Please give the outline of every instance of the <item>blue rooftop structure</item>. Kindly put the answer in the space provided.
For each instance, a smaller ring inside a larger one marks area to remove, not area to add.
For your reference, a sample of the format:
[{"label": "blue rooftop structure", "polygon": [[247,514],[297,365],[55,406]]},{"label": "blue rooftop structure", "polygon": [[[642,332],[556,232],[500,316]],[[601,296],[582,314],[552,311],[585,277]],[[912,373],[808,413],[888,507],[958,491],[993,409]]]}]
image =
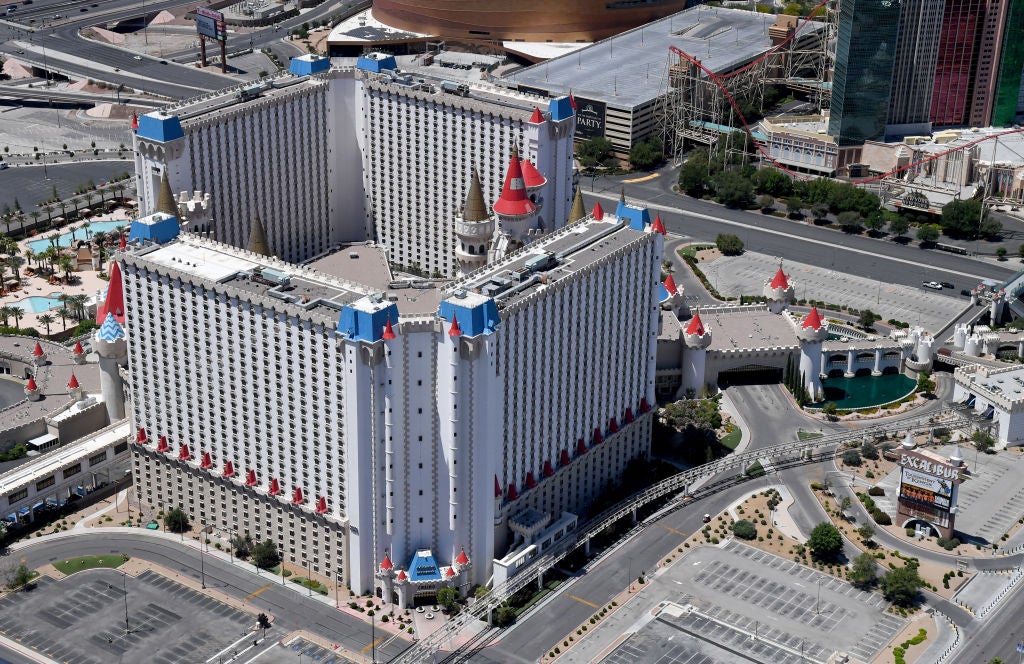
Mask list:
[{"label": "blue rooftop structure", "polygon": [[397,70],[397,63],[395,58],[391,55],[380,53],[369,53],[359,57],[356,64],[356,68],[374,73],[380,73],[384,70]]},{"label": "blue rooftop structure", "polygon": [[631,206],[620,200],[617,206],[615,215],[622,220],[628,220],[631,229],[642,231],[651,223],[648,208],[638,208]]},{"label": "blue rooftop structure", "polygon": [[173,115],[167,116],[160,110],[140,116],[137,133],[138,137],[161,142],[169,142],[183,137],[183,132],[179,118]]},{"label": "blue rooftop structure", "polygon": [[128,238],[128,242],[134,241],[164,243],[177,237],[180,232],[179,222],[176,217],[163,213],[158,212],[151,215],[132,221]]},{"label": "blue rooftop structure", "polygon": [[425,549],[423,550],[417,550],[410,561],[408,569],[410,580],[414,582],[419,581],[436,581],[442,579],[441,570],[435,558],[430,550]]},{"label": "blue rooftop structure", "polygon": [[574,111],[570,97],[564,96],[550,100],[548,109],[552,120],[558,121],[574,116]]},{"label": "blue rooftop structure", "polygon": [[289,68],[290,73],[297,76],[306,76],[323,72],[330,69],[330,59],[314,54],[306,54],[304,55],[291,58]]},{"label": "blue rooftop structure", "polygon": [[373,342],[381,339],[386,323],[390,320],[394,326],[399,321],[399,313],[396,303],[381,303],[380,308],[368,311],[365,303],[353,303],[360,306],[347,305],[342,308],[337,327],[338,332],[357,340]]},{"label": "blue rooftop structure", "polygon": [[487,298],[474,294],[468,294],[462,298],[456,297],[442,300],[439,307],[438,316],[443,319],[450,322],[456,317],[462,334],[470,337],[479,335],[492,333],[500,322],[500,318],[495,301],[491,298]]},{"label": "blue rooftop structure", "polygon": [[113,342],[119,339],[124,339],[125,335],[122,327],[116,320],[112,313],[108,313],[97,334],[98,339],[108,342]]}]

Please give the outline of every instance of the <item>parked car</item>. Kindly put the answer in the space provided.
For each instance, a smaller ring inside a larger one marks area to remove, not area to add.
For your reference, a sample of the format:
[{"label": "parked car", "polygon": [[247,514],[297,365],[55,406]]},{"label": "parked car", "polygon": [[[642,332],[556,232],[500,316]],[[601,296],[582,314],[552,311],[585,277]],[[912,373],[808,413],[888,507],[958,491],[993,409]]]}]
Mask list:
[{"label": "parked car", "polygon": [[710,514],[704,514],[702,518],[703,523],[708,523],[712,520]]},{"label": "parked car", "polygon": [[971,292],[970,290],[966,289],[961,289],[960,294],[963,296],[970,297],[972,293]]},{"label": "parked car", "polygon": [[944,281],[940,282],[940,283],[944,288],[953,289],[955,288],[954,284],[950,282]]},{"label": "parked car", "polygon": [[944,284],[934,281],[925,281],[922,285],[926,288],[937,290],[942,290]]}]

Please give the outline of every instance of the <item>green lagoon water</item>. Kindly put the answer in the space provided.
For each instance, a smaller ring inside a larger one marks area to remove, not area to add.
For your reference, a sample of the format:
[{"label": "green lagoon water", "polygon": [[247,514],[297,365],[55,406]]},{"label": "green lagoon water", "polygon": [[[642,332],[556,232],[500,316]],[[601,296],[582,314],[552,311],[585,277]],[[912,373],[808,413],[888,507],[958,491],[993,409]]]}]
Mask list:
[{"label": "green lagoon water", "polygon": [[899,399],[911,393],[916,385],[916,381],[901,374],[890,374],[876,377],[869,376],[827,378],[822,381],[825,391],[825,400],[820,404],[813,405],[820,406],[828,402],[835,402],[839,409],[864,408],[886,403]]}]

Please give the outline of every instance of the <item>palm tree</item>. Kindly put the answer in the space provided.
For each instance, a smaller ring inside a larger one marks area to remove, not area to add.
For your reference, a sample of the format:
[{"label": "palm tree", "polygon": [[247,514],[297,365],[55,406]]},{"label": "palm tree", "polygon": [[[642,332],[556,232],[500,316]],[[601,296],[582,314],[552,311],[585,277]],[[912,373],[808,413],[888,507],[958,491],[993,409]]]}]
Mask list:
[{"label": "palm tree", "polygon": [[55,208],[51,205],[46,205],[43,209],[47,215],[48,219],[48,225],[52,225],[52,214]]},{"label": "palm tree", "polygon": [[36,258],[35,252],[30,248],[25,248],[24,255],[26,260],[29,267],[32,267],[32,260]]},{"label": "palm tree", "polygon": [[62,218],[66,221],[66,207],[67,203],[63,200],[59,202],[59,205],[61,209],[61,214]]},{"label": "palm tree", "polygon": [[57,310],[57,314],[60,316],[63,328],[65,331],[67,328],[67,319],[73,317],[70,311],[66,306],[62,306]]},{"label": "palm tree", "polygon": [[17,255],[10,255],[5,261],[5,265],[11,269],[16,282],[20,287],[21,283],[20,267],[25,263],[23,258]]},{"label": "palm tree", "polygon": [[86,201],[86,205],[87,209],[91,212],[91,204],[94,199],[95,201],[95,194],[91,191],[85,193],[84,197]]},{"label": "palm tree", "polygon": [[76,318],[80,321],[87,318],[85,311],[85,304],[88,298],[86,295],[82,294],[71,295],[70,301],[75,313]]},{"label": "palm tree", "polygon": [[46,332],[45,331],[46,336],[50,336],[50,326],[55,323],[55,318],[48,313],[44,313],[37,317],[38,322],[44,325]]},{"label": "palm tree", "polygon": [[75,265],[73,259],[69,256],[65,254],[61,254],[57,260],[57,264],[65,273],[68,283],[70,283]]},{"label": "palm tree", "polygon": [[4,327],[8,327],[10,318],[14,315],[14,309],[16,308],[9,305],[0,306],[0,318],[2,318]]},{"label": "palm tree", "polygon": [[20,329],[19,321],[25,314],[24,310],[19,307],[12,307],[11,315],[14,319],[15,323],[15,328]]},{"label": "palm tree", "polygon": [[88,220],[83,224],[83,228],[86,234],[86,239],[89,239],[91,237],[90,226],[91,228],[91,224]]},{"label": "palm tree", "polygon": [[38,210],[34,210],[28,214],[30,215],[28,216],[32,217],[33,221],[33,225],[37,224],[39,218],[40,218],[41,214]]}]

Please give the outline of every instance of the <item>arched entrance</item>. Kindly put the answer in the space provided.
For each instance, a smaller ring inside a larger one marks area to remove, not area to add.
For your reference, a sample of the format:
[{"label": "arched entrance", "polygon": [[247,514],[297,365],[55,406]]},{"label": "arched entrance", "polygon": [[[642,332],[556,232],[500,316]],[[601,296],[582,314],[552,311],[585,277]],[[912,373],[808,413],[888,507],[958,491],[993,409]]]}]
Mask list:
[{"label": "arched entrance", "polygon": [[724,388],[734,385],[748,385],[769,384],[783,382],[783,369],[779,367],[774,367],[762,365],[751,364],[719,372],[718,377],[718,383],[720,387]]},{"label": "arched entrance", "polygon": [[914,517],[916,518],[910,518],[905,521],[902,527],[905,528],[913,528],[917,530],[919,526],[921,530],[926,530],[932,536],[937,537],[941,537],[941,534],[935,526],[926,520]]}]

